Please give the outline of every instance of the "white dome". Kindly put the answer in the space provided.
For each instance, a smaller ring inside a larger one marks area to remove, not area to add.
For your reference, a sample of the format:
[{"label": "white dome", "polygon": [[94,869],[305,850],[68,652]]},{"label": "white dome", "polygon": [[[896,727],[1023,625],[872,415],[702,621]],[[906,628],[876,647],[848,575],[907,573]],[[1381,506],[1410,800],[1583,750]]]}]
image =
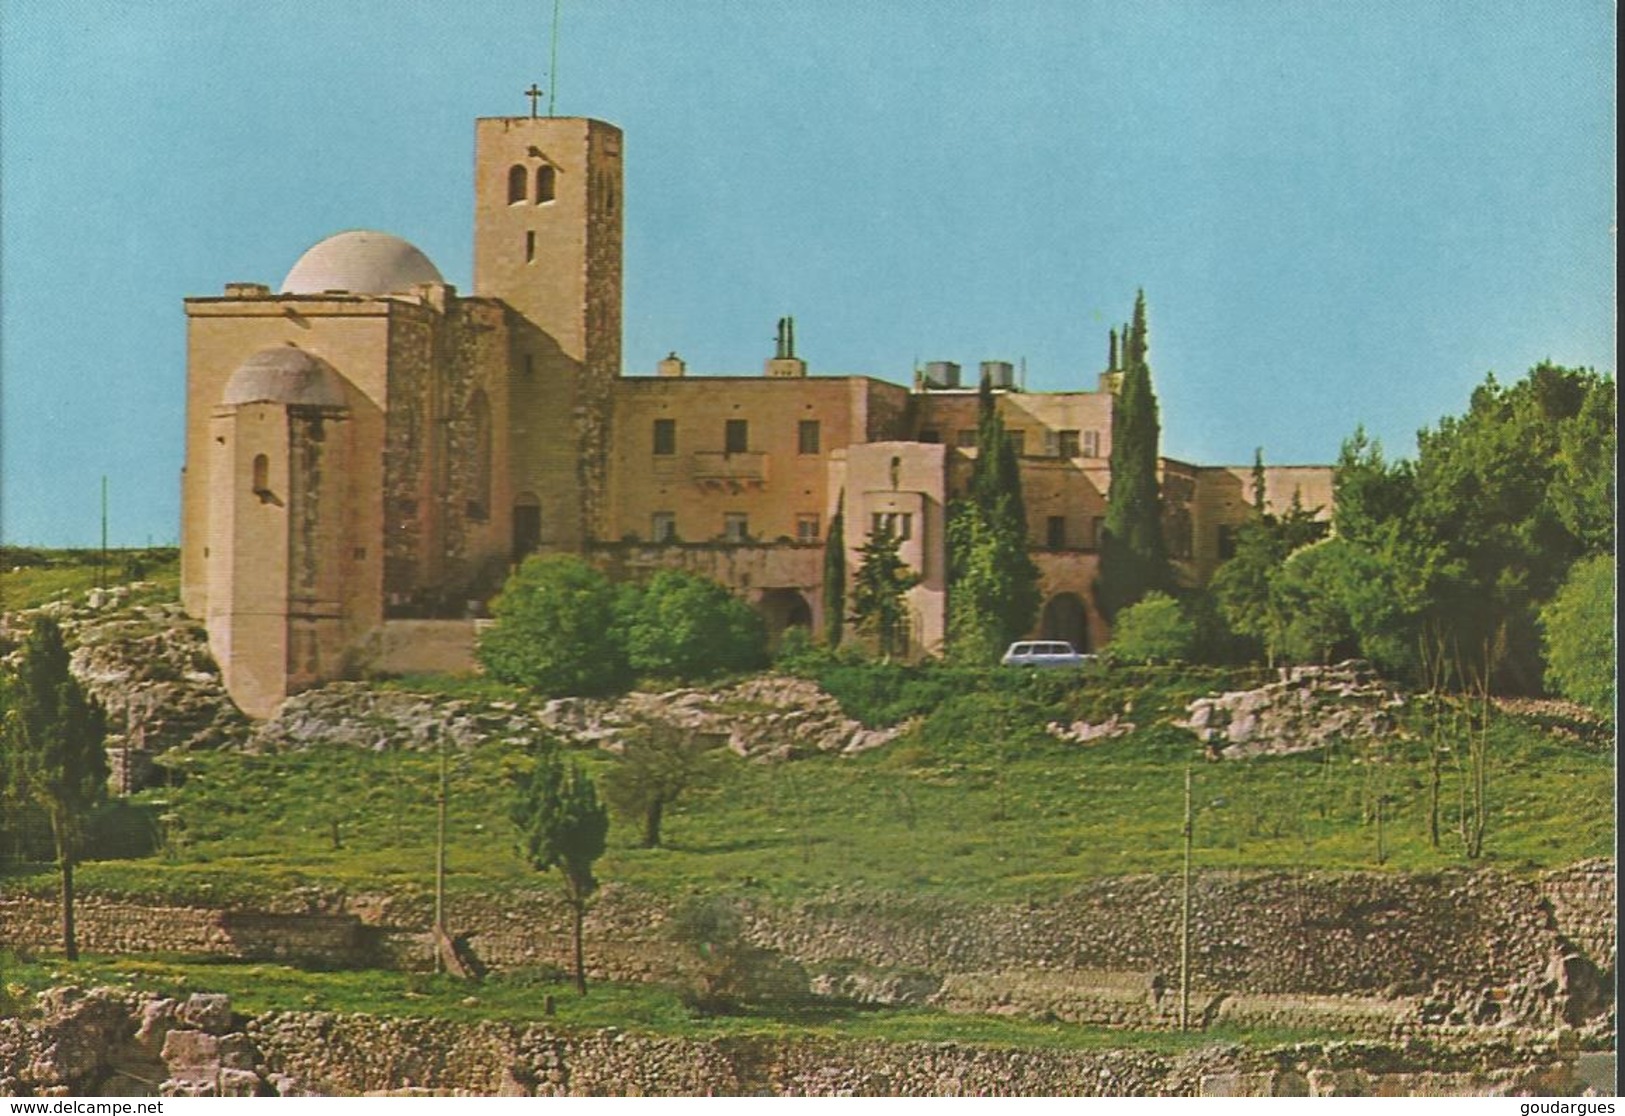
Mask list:
[{"label": "white dome", "polygon": [[346,406],[345,392],[340,377],[323,363],[300,349],[291,346],[261,350],[252,355],[232,373],[222,393],[221,403],[230,406],[261,402],[292,405],[338,408]]},{"label": "white dome", "polygon": [[445,283],[440,272],[424,253],[405,240],[387,233],[355,229],[323,239],[304,253],[288,273],[281,286],[282,294],[317,294],[333,291],[345,291],[353,294],[376,295],[405,291],[421,283]]}]

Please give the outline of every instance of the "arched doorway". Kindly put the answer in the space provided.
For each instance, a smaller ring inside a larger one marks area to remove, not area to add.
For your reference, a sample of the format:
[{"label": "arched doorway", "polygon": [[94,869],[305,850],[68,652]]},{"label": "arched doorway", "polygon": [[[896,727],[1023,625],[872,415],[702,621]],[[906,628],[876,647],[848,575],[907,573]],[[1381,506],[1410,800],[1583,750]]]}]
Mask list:
[{"label": "arched doorway", "polygon": [[541,541],[541,510],[539,498],[530,493],[523,493],[515,498],[512,515],[512,560],[518,564],[537,549]]},{"label": "arched doorway", "polygon": [[1041,637],[1050,640],[1065,640],[1081,653],[1089,650],[1088,638],[1087,607],[1078,595],[1067,592],[1055,595],[1044,606],[1041,623]]},{"label": "arched doorway", "polygon": [[810,629],[812,625],[812,613],[810,605],[799,590],[792,588],[775,588],[763,590],[756,607],[763,618],[768,637],[769,649],[776,650],[785,633],[795,627]]}]

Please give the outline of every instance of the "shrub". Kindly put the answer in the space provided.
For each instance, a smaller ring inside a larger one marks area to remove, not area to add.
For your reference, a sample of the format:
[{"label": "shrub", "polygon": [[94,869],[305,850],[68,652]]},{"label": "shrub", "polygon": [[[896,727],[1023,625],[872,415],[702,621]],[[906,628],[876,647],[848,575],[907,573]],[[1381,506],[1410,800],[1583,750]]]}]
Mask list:
[{"label": "shrub", "polygon": [[685,1005],[699,1014],[729,1014],[753,1007],[788,1006],[807,997],[810,979],[802,967],[776,951],[752,945],[743,937],[743,921],[734,905],[715,899],[694,899],[675,910],[666,925],[667,935],[690,951],[686,985],[678,992]]},{"label": "shrub", "polygon": [[1616,563],[1613,555],[1601,554],[1575,563],[1555,597],[1541,612],[1548,683],[1564,695],[1607,716],[1613,716],[1616,680],[1616,650],[1613,631]]},{"label": "shrub", "polygon": [[644,674],[688,680],[705,678],[729,671],[757,669],[766,663],[766,633],[760,617],[720,583],[681,570],[660,571],[641,589],[623,593],[618,601],[620,630],[624,632],[627,655],[633,669]]},{"label": "shrub", "polygon": [[1166,593],[1151,592],[1138,602],[1118,613],[1109,650],[1113,660],[1131,663],[1148,663],[1184,660],[1189,657],[1195,642],[1195,626],[1185,615],[1178,602]]},{"label": "shrub", "polygon": [[500,681],[521,684],[548,695],[582,695],[607,693],[623,685],[627,677],[626,659],[615,633],[615,592],[604,575],[574,556],[553,555],[528,558],[510,577],[492,607],[496,622],[480,640],[478,655],[485,668]]}]

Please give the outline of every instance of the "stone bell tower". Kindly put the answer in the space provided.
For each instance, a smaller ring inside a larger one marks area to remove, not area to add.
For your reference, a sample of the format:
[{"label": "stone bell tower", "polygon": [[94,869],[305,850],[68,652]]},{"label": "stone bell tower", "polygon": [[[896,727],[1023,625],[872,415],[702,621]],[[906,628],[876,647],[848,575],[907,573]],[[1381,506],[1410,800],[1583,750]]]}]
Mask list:
[{"label": "stone bell tower", "polygon": [[502,299],[510,309],[510,443],[515,557],[532,548],[577,550],[603,532],[614,380],[620,375],[622,283],[622,132],[611,124],[586,118],[529,117],[481,118],[476,125],[474,274],[475,295]]}]

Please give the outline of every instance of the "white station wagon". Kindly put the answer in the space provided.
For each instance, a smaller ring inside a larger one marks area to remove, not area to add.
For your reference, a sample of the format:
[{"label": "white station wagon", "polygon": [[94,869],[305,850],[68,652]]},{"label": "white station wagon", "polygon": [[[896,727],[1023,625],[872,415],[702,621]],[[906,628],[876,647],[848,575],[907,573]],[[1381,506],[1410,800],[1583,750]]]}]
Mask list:
[{"label": "white station wagon", "polygon": [[1059,667],[1080,666],[1092,660],[1095,656],[1078,653],[1070,643],[1062,641],[1026,641],[1012,643],[1001,659],[1001,664],[1009,666],[1054,666]]}]

